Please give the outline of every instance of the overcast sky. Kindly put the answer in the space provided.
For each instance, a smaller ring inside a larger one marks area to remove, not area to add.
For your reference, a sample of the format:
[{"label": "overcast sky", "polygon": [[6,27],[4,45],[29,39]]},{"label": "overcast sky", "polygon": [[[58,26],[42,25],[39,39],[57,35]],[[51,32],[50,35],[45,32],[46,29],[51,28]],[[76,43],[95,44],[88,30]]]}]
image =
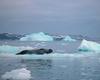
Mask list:
[{"label": "overcast sky", "polygon": [[99,37],[100,35],[100,0],[0,0],[0,33],[4,32],[17,33],[23,33],[23,34],[35,32],[46,32],[56,34],[80,34],[90,36]]}]

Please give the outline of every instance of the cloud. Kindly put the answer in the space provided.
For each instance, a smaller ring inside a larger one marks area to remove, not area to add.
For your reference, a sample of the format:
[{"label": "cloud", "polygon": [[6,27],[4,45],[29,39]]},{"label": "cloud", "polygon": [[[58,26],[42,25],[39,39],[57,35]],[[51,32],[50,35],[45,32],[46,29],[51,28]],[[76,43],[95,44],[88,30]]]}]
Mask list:
[{"label": "cloud", "polygon": [[100,13],[99,8],[100,7],[98,3],[99,2],[100,2],[99,0],[87,0],[89,1],[85,0],[83,1],[77,0],[2,0],[4,1],[0,1],[0,9],[1,7],[0,12],[1,12],[0,14],[5,15],[3,14],[7,15],[7,14],[12,16],[12,14],[14,15],[18,14],[16,15],[26,15],[37,16],[41,16],[45,17],[44,16],[48,17],[48,18],[52,16],[53,18],[54,16],[61,17],[59,16],[63,17],[67,17],[71,16],[69,17],[80,16],[91,16],[96,14],[96,12]]},{"label": "cloud", "polygon": [[[77,32],[77,28],[79,28],[79,30],[83,27],[86,26],[84,27],[90,26],[88,27],[93,27],[93,30],[90,32],[94,31],[95,32],[99,30],[98,28],[100,24],[100,5],[99,6],[100,0],[0,0],[0,26],[4,27],[1,29],[5,30],[8,26],[13,28],[14,29],[13,27],[18,27],[16,26],[22,27],[22,26],[27,28],[24,32],[28,30],[27,29],[29,28],[27,27],[34,28],[38,31],[38,29],[42,27],[42,28],[47,30],[47,28],[53,26],[55,28],[59,27],[60,28],[59,32],[61,29],[61,27],[70,29],[68,28],[72,27],[71,28],[74,26],[76,29],[74,31]],[[70,32],[74,30],[71,30],[71,29],[67,32]],[[94,29],[96,26],[97,30]],[[85,28],[84,31],[86,31]],[[81,31],[78,32],[82,33],[81,32]],[[8,31],[10,31],[9,29]],[[48,29],[49,30],[50,28]],[[65,31],[66,33],[66,30]]]}]

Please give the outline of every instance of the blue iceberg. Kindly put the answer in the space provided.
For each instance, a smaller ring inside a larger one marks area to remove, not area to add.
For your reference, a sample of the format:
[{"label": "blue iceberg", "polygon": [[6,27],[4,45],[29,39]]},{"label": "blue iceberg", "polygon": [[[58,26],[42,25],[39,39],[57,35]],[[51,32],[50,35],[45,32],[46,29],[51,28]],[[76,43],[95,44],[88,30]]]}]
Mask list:
[{"label": "blue iceberg", "polygon": [[78,50],[84,52],[96,52],[96,53],[100,52],[100,44],[96,42],[90,41],[88,41],[84,39],[85,40],[82,40],[81,44],[78,49]]},{"label": "blue iceberg", "polygon": [[40,33],[34,33],[27,35],[24,37],[20,38],[20,41],[53,41],[53,37],[46,34],[42,32],[38,32]]},{"label": "blue iceberg", "polygon": [[67,36],[62,40],[70,42],[75,42],[76,40],[70,37],[71,36]]}]

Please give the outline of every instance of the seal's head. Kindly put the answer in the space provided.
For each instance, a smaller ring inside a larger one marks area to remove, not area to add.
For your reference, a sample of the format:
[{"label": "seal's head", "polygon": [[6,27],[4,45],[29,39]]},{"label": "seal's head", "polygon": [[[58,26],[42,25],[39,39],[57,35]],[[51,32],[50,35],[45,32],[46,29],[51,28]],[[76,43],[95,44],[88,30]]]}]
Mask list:
[{"label": "seal's head", "polygon": [[53,50],[51,49],[49,49],[45,52],[48,54],[53,52]]}]

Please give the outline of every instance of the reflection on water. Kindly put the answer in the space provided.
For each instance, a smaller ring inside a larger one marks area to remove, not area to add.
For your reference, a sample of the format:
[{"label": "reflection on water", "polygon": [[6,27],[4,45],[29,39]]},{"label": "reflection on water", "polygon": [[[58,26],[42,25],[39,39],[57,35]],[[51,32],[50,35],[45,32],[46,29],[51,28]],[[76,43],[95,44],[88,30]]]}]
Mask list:
[{"label": "reflection on water", "polygon": [[28,68],[31,72],[33,77],[33,79],[38,80],[50,80],[52,75],[51,71],[50,70],[52,67],[52,60],[48,59],[36,59],[34,60],[22,60],[21,62],[22,64],[26,64]]},{"label": "reflection on water", "polygon": [[35,59],[33,60],[21,60],[22,65],[23,64],[27,64],[27,67],[34,68],[42,69],[45,68],[43,69],[48,68],[46,69],[50,68],[51,68],[52,64],[52,60],[48,59]]},{"label": "reflection on water", "polygon": [[85,80],[100,80],[100,63],[98,59],[98,57],[94,58],[95,57],[87,59],[81,61],[82,64],[80,65],[82,66],[81,69],[81,78]]}]

